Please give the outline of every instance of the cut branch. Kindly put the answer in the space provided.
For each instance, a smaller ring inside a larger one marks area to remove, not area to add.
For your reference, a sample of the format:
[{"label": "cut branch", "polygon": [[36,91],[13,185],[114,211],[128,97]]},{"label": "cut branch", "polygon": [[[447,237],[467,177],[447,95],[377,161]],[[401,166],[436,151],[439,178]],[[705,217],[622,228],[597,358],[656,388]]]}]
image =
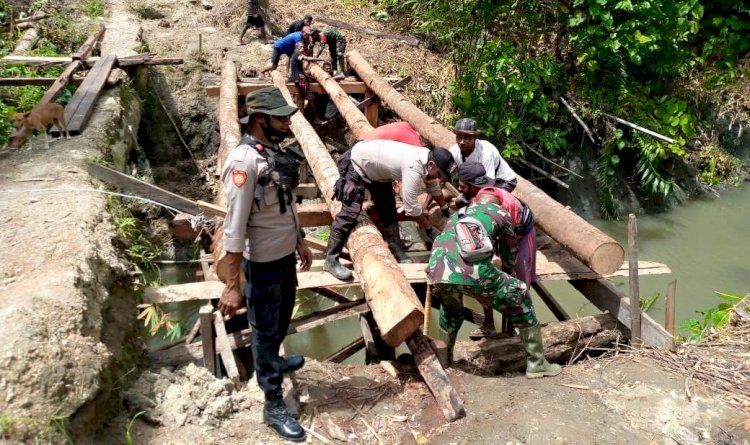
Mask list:
[{"label": "cut branch", "polygon": [[615,116],[605,113],[605,116],[609,117],[617,122],[625,125],[656,138],[672,144],[678,143],[675,140],[635,124]]},{"label": "cut branch", "polygon": [[559,98],[563,104],[566,108],[573,116],[577,122],[581,125],[585,132],[588,136],[592,143],[597,144],[596,139],[593,133],[586,123],[582,120],[571,106],[564,97]]}]

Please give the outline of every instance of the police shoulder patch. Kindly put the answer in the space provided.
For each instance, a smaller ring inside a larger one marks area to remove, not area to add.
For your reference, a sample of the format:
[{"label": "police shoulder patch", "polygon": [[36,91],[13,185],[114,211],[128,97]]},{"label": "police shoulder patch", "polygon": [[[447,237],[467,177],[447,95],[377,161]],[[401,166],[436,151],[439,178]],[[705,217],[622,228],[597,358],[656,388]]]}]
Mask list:
[{"label": "police shoulder patch", "polygon": [[231,175],[232,177],[233,184],[237,187],[241,187],[246,183],[247,179],[247,173],[243,170],[234,170]]}]

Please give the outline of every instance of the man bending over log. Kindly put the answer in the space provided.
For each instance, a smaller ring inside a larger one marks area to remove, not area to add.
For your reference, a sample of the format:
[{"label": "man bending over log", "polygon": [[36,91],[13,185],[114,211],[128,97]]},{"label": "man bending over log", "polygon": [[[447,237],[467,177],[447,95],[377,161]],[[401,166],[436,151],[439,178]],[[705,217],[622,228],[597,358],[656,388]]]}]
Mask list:
[{"label": "man bending over log", "polygon": [[522,342],[527,353],[526,377],[533,378],[558,375],[561,371],[560,365],[548,363],[545,358],[541,330],[535,315],[533,305],[524,282],[502,271],[492,254],[497,254],[503,265],[512,269],[515,263],[517,244],[510,214],[501,208],[493,194],[482,194],[478,202],[454,214],[443,231],[434,242],[427,270],[428,285],[434,285],[434,294],[440,297],[441,303],[439,323],[442,335],[448,346],[449,361],[452,360],[453,351],[459,330],[463,322],[463,311],[462,294],[472,296],[484,307],[491,307],[509,316],[510,322],[519,329]]},{"label": "man bending over log", "polygon": [[[479,195],[487,193],[495,196],[501,206],[511,217],[511,221],[518,244],[518,251],[516,256],[514,276],[520,279],[530,288],[536,276],[536,255],[537,247],[533,213],[529,207],[506,190],[495,186],[493,181],[486,176],[486,172],[481,163],[469,161],[462,164],[459,168],[459,190],[466,203],[474,203]],[[495,331],[492,307],[484,307],[485,322],[481,327],[471,332],[469,336],[472,340],[476,340],[493,335]]]},{"label": "man bending over log", "polygon": [[[403,208],[406,215],[414,217],[433,239],[439,232],[430,222],[417,199],[427,179],[449,180],[452,157],[448,151],[442,148],[429,149],[387,140],[358,141],[351,149],[342,155],[338,162],[340,176],[334,187],[334,198],[342,202],[342,209],[334,219],[327,248],[324,269],[340,280],[349,280],[352,276],[351,271],[340,264],[339,257],[361,211],[366,189],[370,191],[374,205],[380,216],[384,237],[397,262],[406,263],[412,261],[402,250],[392,180],[402,181],[402,194]],[[431,195],[442,194],[438,181],[430,181],[439,186],[431,186],[428,191]]]},{"label": "man bending over log", "polygon": [[[282,398],[282,374],[299,369],[304,365],[304,358],[298,355],[279,357],[279,350],[288,329],[295,303],[296,288],[295,251],[299,254],[303,271],[308,270],[312,262],[312,255],[301,237],[292,190],[296,187],[301,156],[280,148],[279,144],[289,134],[290,118],[298,109],[288,105],[277,87],[268,87],[246,95],[248,117],[240,122],[248,124],[240,144],[231,151],[224,165],[222,179],[227,200],[227,212],[224,222],[223,246],[225,253],[217,264],[217,273],[226,285],[217,308],[225,315],[232,315],[246,302],[248,309],[247,317],[252,330],[252,351],[258,384],[265,394],[263,421],[285,440],[305,441],[305,431],[290,414]],[[241,274],[247,283],[242,285]]]},{"label": "man bending over log", "polygon": [[517,184],[517,175],[500,154],[497,148],[487,140],[477,139],[481,133],[475,120],[468,118],[462,118],[457,121],[453,129],[457,143],[448,148],[459,167],[463,162],[472,161],[482,163],[490,179],[494,180],[496,186],[512,192]]},{"label": "man bending over log", "polygon": [[287,55],[290,59],[295,50],[297,43],[302,42],[307,42],[310,38],[309,32],[301,31],[299,32],[295,32],[275,41],[272,56],[271,63],[262,69],[259,75],[260,80],[265,78],[265,73],[269,72],[277,68],[282,54]]}]

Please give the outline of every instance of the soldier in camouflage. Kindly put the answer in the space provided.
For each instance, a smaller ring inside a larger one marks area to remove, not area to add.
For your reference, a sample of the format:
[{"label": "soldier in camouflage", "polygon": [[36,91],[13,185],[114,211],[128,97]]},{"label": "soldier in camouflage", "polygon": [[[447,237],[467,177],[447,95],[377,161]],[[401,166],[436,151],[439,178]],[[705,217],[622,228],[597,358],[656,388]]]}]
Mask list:
[{"label": "soldier in camouflage", "polygon": [[[460,255],[455,230],[459,215],[455,214],[449,221],[444,230],[435,240],[427,269],[429,285],[433,285],[435,294],[441,298],[440,321],[441,334],[446,342],[451,358],[458,333],[463,321],[462,293],[473,297],[485,307],[491,307],[507,315],[512,325],[518,328],[528,356],[526,374],[530,378],[558,375],[561,371],[560,365],[548,363],[544,357],[541,333],[526,284],[522,281],[499,269],[492,258],[469,262]],[[517,243],[510,215],[498,204],[494,196],[482,194],[482,201],[467,207],[465,214],[479,220],[491,238],[495,252],[507,270],[514,270],[517,247]]]}]

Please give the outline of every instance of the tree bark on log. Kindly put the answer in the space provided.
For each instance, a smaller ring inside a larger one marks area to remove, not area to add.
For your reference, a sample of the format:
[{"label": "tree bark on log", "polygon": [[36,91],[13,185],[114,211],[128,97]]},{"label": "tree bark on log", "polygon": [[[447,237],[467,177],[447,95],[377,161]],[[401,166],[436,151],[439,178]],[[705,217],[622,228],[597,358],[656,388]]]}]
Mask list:
[{"label": "tree bark on log", "polygon": [[314,64],[308,64],[309,73],[321,84],[348,124],[350,129],[357,139],[374,128],[368,121],[364,115],[350,99],[346,92],[342,89],[340,85],[319,66]]},{"label": "tree bark on log", "polygon": [[26,54],[33,49],[35,45],[39,38],[39,30],[36,28],[30,28],[25,31],[23,35],[16,45],[13,51],[14,55],[22,55]]},{"label": "tree bark on log", "polygon": [[[566,364],[574,357],[583,356],[585,350],[591,348],[608,348],[619,339],[629,337],[629,331],[610,314],[606,313],[562,322],[553,322],[542,328],[545,356],[548,361]],[[481,374],[495,374],[501,372],[525,370],[526,364],[526,353],[518,336],[503,338],[490,338],[480,342],[459,342],[456,346],[454,356],[457,367]]]},{"label": "tree bark on log", "polygon": [[[518,177],[518,184],[514,194],[530,206],[534,214],[536,222],[541,229],[560,244],[568,251],[597,273],[604,275],[612,273],[622,265],[624,258],[624,248],[613,239],[588,223],[582,218],[556,201],[525,179]],[[436,146],[447,148],[455,143],[455,135],[437,121],[423,112],[378,75],[362,56],[357,51],[351,51],[346,54],[348,65],[355,70],[368,87],[378,95],[384,103],[403,119],[408,122],[422,135]]]},{"label": "tree bark on log", "polygon": [[[347,245],[352,257],[355,269],[361,280],[363,289],[372,312],[385,341],[391,346],[398,346],[420,327],[423,315],[422,305],[388,248],[381,235],[368,218],[364,218],[351,233]],[[292,117],[291,129],[304,152],[319,187],[325,199],[331,214],[338,214],[342,205],[337,201],[332,200],[334,183],[339,177],[338,169],[324,144],[303,116],[296,112]],[[283,76],[275,70],[272,74],[274,84],[279,88],[289,104],[294,105]]]}]

